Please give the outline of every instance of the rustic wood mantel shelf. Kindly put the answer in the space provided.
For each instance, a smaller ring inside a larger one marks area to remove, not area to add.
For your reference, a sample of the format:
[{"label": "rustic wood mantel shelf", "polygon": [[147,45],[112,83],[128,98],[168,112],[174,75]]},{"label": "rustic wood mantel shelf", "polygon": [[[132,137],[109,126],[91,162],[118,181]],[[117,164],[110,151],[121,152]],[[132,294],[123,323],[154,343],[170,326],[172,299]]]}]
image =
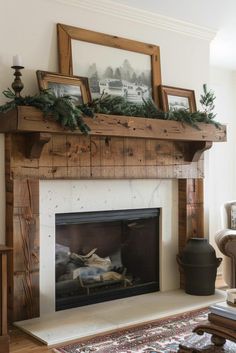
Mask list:
[{"label": "rustic wood mantel shelf", "polygon": [[[97,114],[94,119],[85,116],[84,120],[91,130],[89,136],[118,137],[163,140],[169,141],[184,142],[185,144],[183,160],[186,162],[194,162],[198,161],[203,151],[210,148],[213,142],[221,142],[226,141],[226,128],[223,124],[218,128],[212,124],[199,123],[198,128],[179,122],[168,120],[163,120],[111,115]],[[40,158],[44,145],[50,141],[52,134],[60,134],[81,135],[80,130],[72,131],[68,130],[62,127],[52,119],[45,119],[42,112],[34,107],[25,106],[21,106],[5,114],[0,114],[0,132],[13,133],[26,133],[27,143],[26,157],[31,159]]]}]

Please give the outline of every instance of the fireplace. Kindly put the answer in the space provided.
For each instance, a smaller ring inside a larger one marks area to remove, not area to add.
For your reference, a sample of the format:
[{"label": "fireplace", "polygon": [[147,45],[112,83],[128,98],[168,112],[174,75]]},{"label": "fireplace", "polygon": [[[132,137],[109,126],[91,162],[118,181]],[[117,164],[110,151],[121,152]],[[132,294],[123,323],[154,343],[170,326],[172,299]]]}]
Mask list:
[{"label": "fireplace", "polygon": [[159,290],[159,208],[148,208],[146,209],[138,209],[56,214],[56,247],[55,251],[56,277],[55,287],[56,303],[56,310],[60,310],[129,296],[151,292]]},{"label": "fireplace", "polygon": [[[142,284],[133,288],[129,286],[126,287],[130,295],[137,295],[139,290],[156,290],[165,291],[179,288],[179,272],[175,257],[178,250],[178,205],[176,201],[178,197],[178,186],[177,181],[169,180],[76,180],[40,181],[40,206],[39,210],[40,216],[39,228],[40,234],[40,316],[46,315],[70,306],[78,305],[78,298],[72,295],[68,302],[56,292],[57,283],[57,279],[55,274],[56,262],[56,244],[66,247],[68,252],[73,252],[87,255],[91,251],[96,248],[100,250],[96,254],[101,257],[106,257],[116,252],[114,248],[101,252],[99,244],[94,241],[98,239],[96,229],[98,224],[104,223],[97,219],[96,222],[91,222],[78,225],[78,219],[73,221],[73,217],[101,216],[113,217],[117,211],[119,217],[128,217],[123,222],[127,224],[129,219],[134,217],[133,212],[140,212],[144,218],[137,222],[148,222],[145,218],[150,211],[156,213],[155,218],[151,215],[151,225],[155,233],[152,250],[155,255],[156,261],[155,267],[157,276],[154,281],[147,278],[146,287]],[[90,234],[95,234],[93,241],[80,247],[76,245],[77,237],[72,233],[78,234],[78,228],[89,227]],[[108,228],[113,227],[109,234],[116,242],[118,237],[114,230],[117,226],[116,232],[121,228],[120,219],[105,223]],[[92,288],[89,295],[79,298],[81,305],[88,304],[88,297],[92,295],[94,300],[100,301],[99,294],[96,299],[95,289]],[[148,240],[145,235],[145,240],[140,247],[140,252]],[[111,299],[109,291],[106,291],[106,301]],[[139,227],[134,224],[133,231],[140,232]],[[119,297],[122,293],[116,288],[115,296]],[[67,227],[66,235],[62,229]],[[137,221],[130,220],[131,225]],[[147,257],[147,249],[145,249],[145,257]],[[102,236],[106,237],[104,229]],[[66,222],[70,224],[56,224]],[[123,267],[128,267],[127,262]],[[66,220],[67,216],[72,219]],[[67,240],[72,238],[71,243]],[[72,244],[75,239],[76,243]]]},{"label": "fireplace", "polygon": [[[160,269],[160,291],[170,290],[179,287],[179,275],[175,259],[176,253],[184,247],[187,238],[199,234],[203,235],[203,191],[204,161],[201,154],[211,146],[212,142],[226,142],[226,126],[217,127],[209,124],[198,123],[199,129],[177,122],[152,119],[96,115],[96,119],[87,118],[86,122],[91,128],[89,136],[82,136],[78,130],[72,133],[59,126],[55,121],[45,119],[43,113],[32,107],[18,107],[0,116],[0,130],[5,133],[6,201],[6,243],[14,249],[9,261],[8,275],[9,279],[9,316],[12,321],[24,320],[55,312],[55,214],[59,213],[148,208],[160,208]],[[42,186],[44,182],[48,185],[42,193]],[[77,186],[83,195],[74,192]],[[101,192],[100,183],[104,184]],[[68,190],[64,184],[68,183]]]}]

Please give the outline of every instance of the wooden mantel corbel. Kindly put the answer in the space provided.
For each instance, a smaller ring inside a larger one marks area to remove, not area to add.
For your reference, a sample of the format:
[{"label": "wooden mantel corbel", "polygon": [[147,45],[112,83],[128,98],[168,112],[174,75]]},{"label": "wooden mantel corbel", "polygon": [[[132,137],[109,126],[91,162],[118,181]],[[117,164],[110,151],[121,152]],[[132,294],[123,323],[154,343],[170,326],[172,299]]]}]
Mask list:
[{"label": "wooden mantel corbel", "polygon": [[186,153],[186,157],[185,160],[191,162],[197,162],[200,158],[203,152],[211,148],[213,144],[213,142],[211,141],[191,141],[190,143],[189,141],[189,146],[188,153]]},{"label": "wooden mantel corbel", "polygon": [[26,135],[27,142],[26,145],[26,157],[30,159],[39,159],[41,155],[44,145],[49,142],[51,138],[51,134],[47,133],[35,132],[27,134]]}]

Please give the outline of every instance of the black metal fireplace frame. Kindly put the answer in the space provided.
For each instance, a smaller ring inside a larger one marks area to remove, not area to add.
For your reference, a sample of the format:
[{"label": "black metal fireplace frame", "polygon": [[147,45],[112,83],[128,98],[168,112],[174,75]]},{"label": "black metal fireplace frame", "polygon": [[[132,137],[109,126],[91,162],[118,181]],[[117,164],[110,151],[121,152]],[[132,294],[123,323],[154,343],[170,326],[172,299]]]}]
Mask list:
[{"label": "black metal fireplace frame", "polygon": [[123,288],[118,288],[114,291],[105,290],[98,293],[92,293],[89,295],[74,295],[69,298],[57,297],[55,307],[56,311],[63,310],[75,307],[81,306],[128,297],[159,291],[160,290],[159,271],[160,267],[159,258],[159,250],[160,216],[160,208],[143,208],[141,209],[126,209],[120,210],[98,211],[87,212],[67,213],[56,214],[55,216],[56,226],[60,225],[83,224],[95,222],[132,221],[154,217],[156,218],[157,247],[156,252],[158,257],[157,266],[158,268],[156,281],[143,284],[137,284],[133,287]]}]

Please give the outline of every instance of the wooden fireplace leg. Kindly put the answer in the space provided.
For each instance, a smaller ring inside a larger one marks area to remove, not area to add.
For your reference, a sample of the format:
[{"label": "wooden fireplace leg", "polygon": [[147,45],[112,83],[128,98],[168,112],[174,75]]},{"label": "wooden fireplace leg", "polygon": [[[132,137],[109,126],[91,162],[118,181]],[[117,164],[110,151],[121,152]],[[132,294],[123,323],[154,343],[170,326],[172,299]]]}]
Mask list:
[{"label": "wooden fireplace leg", "polygon": [[[178,190],[179,214],[178,218],[179,244],[179,252],[182,251],[188,239],[192,237],[204,237],[204,225],[203,192],[203,179],[178,179]],[[182,273],[180,269],[180,287],[184,289],[184,281]]]},{"label": "wooden fireplace leg", "polygon": [[7,280],[7,255],[12,249],[3,245],[0,245],[0,267],[1,271],[0,275],[1,281],[1,290],[0,297],[1,301],[0,316],[0,353],[8,353],[9,351],[9,342],[8,329],[7,308],[7,287],[8,289]]},{"label": "wooden fireplace leg", "polygon": [[[9,285],[10,289],[9,299],[9,317],[11,322],[27,319],[39,316],[39,180],[27,179],[14,179],[12,180],[7,180],[7,205],[6,216],[7,220],[6,235],[7,244],[13,248],[13,253],[8,264]],[[13,234],[18,235],[13,238]]]}]

